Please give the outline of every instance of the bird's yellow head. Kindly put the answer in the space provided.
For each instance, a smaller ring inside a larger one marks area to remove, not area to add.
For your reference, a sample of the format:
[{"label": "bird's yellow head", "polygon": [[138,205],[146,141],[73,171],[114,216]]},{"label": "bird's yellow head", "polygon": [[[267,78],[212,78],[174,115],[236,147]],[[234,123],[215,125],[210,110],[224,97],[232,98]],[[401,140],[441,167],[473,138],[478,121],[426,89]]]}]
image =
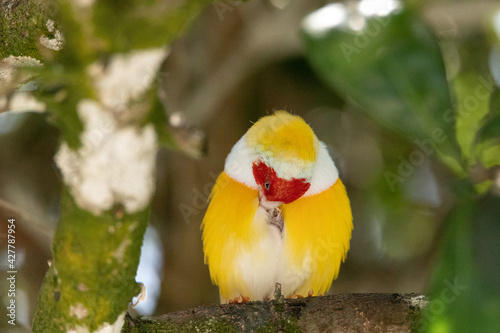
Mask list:
[{"label": "bird's yellow head", "polygon": [[299,116],[292,115],[284,111],[278,111],[272,115],[261,118],[249,129],[246,135],[246,143],[254,155],[252,170],[256,182],[267,201],[289,203],[296,200],[306,193],[309,188],[316,158],[316,147],[318,141],[309,125]]}]

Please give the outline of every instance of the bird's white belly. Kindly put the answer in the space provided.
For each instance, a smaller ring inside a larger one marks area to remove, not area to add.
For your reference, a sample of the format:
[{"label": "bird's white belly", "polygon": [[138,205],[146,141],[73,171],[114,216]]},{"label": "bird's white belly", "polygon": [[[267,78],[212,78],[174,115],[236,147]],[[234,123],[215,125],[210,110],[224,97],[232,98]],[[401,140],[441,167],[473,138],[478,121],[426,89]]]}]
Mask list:
[{"label": "bird's white belly", "polygon": [[241,254],[236,261],[236,269],[238,269],[251,295],[236,295],[233,297],[244,296],[249,297],[253,300],[264,300],[273,297],[276,282],[281,283],[283,296],[292,296],[297,289],[304,281],[309,276],[302,267],[295,266],[289,262],[285,246],[286,232],[286,221],[283,231],[283,235],[277,227],[268,223],[266,209],[259,207],[255,216],[252,227],[259,231],[260,236],[258,241],[252,243],[251,247]]}]

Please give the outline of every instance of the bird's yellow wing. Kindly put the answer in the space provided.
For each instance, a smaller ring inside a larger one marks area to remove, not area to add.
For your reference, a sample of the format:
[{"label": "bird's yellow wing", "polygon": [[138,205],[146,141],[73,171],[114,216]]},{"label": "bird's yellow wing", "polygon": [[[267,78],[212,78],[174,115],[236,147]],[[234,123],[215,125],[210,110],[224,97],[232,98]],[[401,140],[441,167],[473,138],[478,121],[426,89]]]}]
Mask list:
[{"label": "bird's yellow wing", "polygon": [[259,204],[258,191],[232,179],[226,172],[221,172],[212,190],[210,198],[210,203],[202,223],[203,235],[203,246],[205,257],[205,263],[209,265],[210,274],[213,283],[219,286],[221,297],[227,299],[236,292],[248,295],[247,287],[239,274],[234,268],[235,259],[247,248],[251,246],[251,242],[258,241],[258,235],[255,235],[251,226]]},{"label": "bird's yellow wing", "polygon": [[332,281],[338,276],[340,265],[344,260],[349,247],[353,225],[350,204],[344,185],[339,178],[330,188],[320,193],[310,196],[301,198],[289,204],[283,205],[283,213],[286,231],[286,250],[291,259],[292,264],[308,272],[304,282],[297,290],[295,294],[306,295],[312,289],[314,295],[322,294],[330,288]]}]

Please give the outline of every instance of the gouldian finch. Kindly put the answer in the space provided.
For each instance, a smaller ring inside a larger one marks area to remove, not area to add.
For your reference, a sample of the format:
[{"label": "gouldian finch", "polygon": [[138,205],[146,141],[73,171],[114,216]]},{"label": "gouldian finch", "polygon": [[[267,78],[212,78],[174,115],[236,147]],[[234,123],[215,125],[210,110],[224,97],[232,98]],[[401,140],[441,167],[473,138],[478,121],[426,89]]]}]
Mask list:
[{"label": "gouldian finch", "polygon": [[273,114],[259,119],[234,146],[226,159],[224,170],[218,177],[209,198],[209,204],[202,223],[204,256],[213,283],[219,286],[221,303],[272,299],[276,283],[281,283],[281,294],[288,298],[320,295],[327,291],[336,277],[348,251],[353,226],[350,203],[336,167],[327,150],[325,144],[318,140],[310,126],[300,117],[284,111],[278,111]]}]

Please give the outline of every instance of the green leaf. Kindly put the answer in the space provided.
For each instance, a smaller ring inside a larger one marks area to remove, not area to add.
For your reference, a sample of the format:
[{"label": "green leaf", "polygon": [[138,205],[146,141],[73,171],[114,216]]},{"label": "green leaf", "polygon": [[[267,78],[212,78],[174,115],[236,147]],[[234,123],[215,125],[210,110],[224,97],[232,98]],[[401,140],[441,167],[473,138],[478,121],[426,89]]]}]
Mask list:
[{"label": "green leaf", "polygon": [[500,214],[500,197],[490,193],[483,198],[471,197],[463,200],[456,208],[447,221],[441,258],[432,281],[431,290],[431,299],[422,323],[428,332],[496,332],[500,326],[500,286],[498,282],[500,275],[500,262],[498,258],[500,251],[500,224],[497,219]]},{"label": "green leaf", "polygon": [[480,76],[469,74],[463,74],[456,77],[454,81],[455,92],[456,94],[458,115],[456,121],[456,136],[464,158],[469,160],[470,165],[476,164],[476,159],[473,155],[474,142],[476,134],[481,126],[481,119],[488,113],[490,97],[493,90],[493,83]]},{"label": "green leaf", "polygon": [[480,155],[480,160],[482,165],[486,168],[491,168],[495,166],[500,165],[500,145],[497,145],[481,150]]},{"label": "green leaf", "polygon": [[488,168],[496,165],[500,165],[500,157],[499,153],[500,145],[500,89],[496,88],[491,96],[490,102],[489,113],[484,118],[475,138],[475,142],[480,159],[483,165]]},{"label": "green leaf", "polygon": [[487,123],[482,127],[480,132],[478,136],[481,141],[488,141],[490,140],[494,142],[492,143],[499,143],[500,139],[500,117],[491,117]]},{"label": "green leaf", "polygon": [[455,121],[455,112],[452,105],[442,56],[436,40],[432,32],[416,15],[412,9],[395,9],[387,17],[387,12],[371,16],[364,15],[359,6],[355,10],[342,4],[335,3],[325,7],[308,16],[304,23],[304,32],[307,55],[316,71],[333,88],[349,97],[358,104],[370,115],[389,128],[402,134],[412,141],[430,140],[444,163],[456,170],[461,170],[460,150],[456,141],[454,129]]}]

